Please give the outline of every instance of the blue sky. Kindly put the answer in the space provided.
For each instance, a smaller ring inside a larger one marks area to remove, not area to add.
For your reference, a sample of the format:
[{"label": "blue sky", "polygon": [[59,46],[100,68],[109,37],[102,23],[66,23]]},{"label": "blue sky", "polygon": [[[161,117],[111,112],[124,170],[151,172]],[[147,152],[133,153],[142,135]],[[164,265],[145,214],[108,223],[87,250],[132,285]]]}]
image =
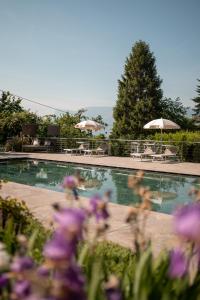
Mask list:
[{"label": "blue sky", "polygon": [[149,43],[151,49],[156,56],[158,73],[163,80],[162,88],[165,96],[175,98],[179,96],[186,105],[192,105],[191,98],[195,95],[196,79],[200,77],[200,36],[199,32],[200,24],[199,14],[200,10],[200,0],[194,0],[98,0],[0,0],[0,89],[4,89],[28,98],[66,110],[89,106],[111,106],[115,104],[117,91],[117,81],[122,74],[125,59],[129,54],[132,46],[137,40],[141,39]]}]

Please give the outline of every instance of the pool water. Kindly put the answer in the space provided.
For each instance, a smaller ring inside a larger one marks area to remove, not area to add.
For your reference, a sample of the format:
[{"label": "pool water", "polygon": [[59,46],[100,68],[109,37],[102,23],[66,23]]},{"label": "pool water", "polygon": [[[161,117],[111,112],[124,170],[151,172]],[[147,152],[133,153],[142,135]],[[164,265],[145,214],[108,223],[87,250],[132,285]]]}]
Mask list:
[{"label": "pool water", "polygon": [[[71,175],[80,172],[81,177],[85,178],[85,182],[79,189],[79,194],[83,196],[89,197],[97,193],[101,195],[108,190],[112,190],[112,202],[120,204],[133,204],[138,202],[137,196],[133,194],[133,191],[127,187],[127,182],[129,174],[135,174],[137,170],[130,170],[118,168],[112,168],[66,163],[44,161],[32,160],[12,160],[14,161],[0,162],[0,178],[15,182],[29,185],[56,191],[63,191],[62,186],[63,178],[67,175]],[[153,210],[166,213],[170,213],[178,206],[193,200],[187,195],[191,187],[200,188],[200,182],[198,178],[194,176],[184,176],[184,175],[153,172],[145,172],[143,183],[143,185],[150,187],[153,194]]]}]

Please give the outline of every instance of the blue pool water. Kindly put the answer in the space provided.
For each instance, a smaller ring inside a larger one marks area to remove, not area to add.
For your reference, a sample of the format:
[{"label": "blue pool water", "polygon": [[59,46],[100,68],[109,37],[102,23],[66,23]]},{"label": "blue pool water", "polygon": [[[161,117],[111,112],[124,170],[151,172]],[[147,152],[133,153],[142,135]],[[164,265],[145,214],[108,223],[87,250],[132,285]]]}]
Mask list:
[{"label": "blue pool water", "polygon": [[[29,160],[15,160],[15,161],[0,162],[0,178],[37,187],[58,191],[63,191],[61,184],[64,176],[74,174],[78,171],[82,177],[86,180],[85,184],[80,187],[79,191],[80,195],[88,197],[97,193],[102,195],[105,191],[112,190],[112,202],[128,205],[138,202],[138,198],[133,194],[132,190],[127,188],[127,182],[129,174],[135,174],[137,170],[130,170],[118,168],[109,168],[68,163],[62,163],[45,161]],[[153,193],[153,210],[166,213],[170,213],[179,205],[193,200],[187,195],[192,186],[200,189],[200,182],[198,178],[194,176],[176,175],[154,172],[145,172],[143,183],[143,185],[151,187],[150,188]]]}]

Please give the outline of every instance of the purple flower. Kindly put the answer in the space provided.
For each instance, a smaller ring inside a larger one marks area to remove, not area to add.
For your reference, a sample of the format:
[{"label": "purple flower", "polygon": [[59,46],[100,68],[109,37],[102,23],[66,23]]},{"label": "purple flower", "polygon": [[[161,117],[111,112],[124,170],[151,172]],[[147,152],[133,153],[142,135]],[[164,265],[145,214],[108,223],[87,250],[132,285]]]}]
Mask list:
[{"label": "purple flower", "polygon": [[12,263],[11,266],[11,271],[18,273],[26,270],[32,269],[34,265],[33,260],[29,257],[16,257]]},{"label": "purple flower", "polygon": [[184,276],[187,272],[188,263],[186,258],[183,252],[179,249],[175,249],[171,251],[170,256],[170,257],[169,276],[172,278],[180,278]]},{"label": "purple flower", "polygon": [[14,286],[14,292],[17,296],[18,297],[21,299],[22,297],[26,297],[26,296],[30,295],[31,290],[30,285],[30,283],[26,280],[20,280],[22,281],[17,281]]},{"label": "purple flower", "polygon": [[8,282],[8,278],[6,274],[1,274],[0,277],[0,289],[6,286]]},{"label": "purple flower", "polygon": [[91,212],[95,215],[97,221],[101,220],[102,219],[104,220],[108,218],[109,216],[109,214],[107,210],[107,202],[102,200],[98,195],[95,196],[90,199]]},{"label": "purple flower", "polygon": [[119,288],[108,288],[110,289],[106,289],[106,296],[107,300],[121,300],[123,299],[122,294],[122,293]]},{"label": "purple flower", "polygon": [[[86,298],[84,287],[85,285],[85,279],[82,273],[82,272],[81,268],[77,265],[73,263],[69,265],[67,269],[57,271],[55,275],[54,280],[59,281],[60,284],[62,289],[64,289],[65,293],[64,294],[68,295],[69,299],[78,300],[85,300]],[[67,299],[63,298],[63,300]]]},{"label": "purple flower", "polygon": [[197,203],[193,203],[186,205],[176,211],[175,215],[175,230],[178,235],[191,241],[199,243],[200,241],[200,203],[195,202]]},{"label": "purple flower", "polygon": [[50,269],[44,265],[41,265],[38,269],[37,271],[38,275],[46,277],[50,275]]},{"label": "purple flower", "polygon": [[75,176],[66,176],[63,181],[63,185],[62,183],[63,188],[72,189],[74,189],[77,185],[77,180]]},{"label": "purple flower", "polygon": [[66,208],[61,210],[60,210],[55,213],[54,216],[55,221],[59,224],[59,227],[58,231],[68,233],[71,237],[71,235],[75,235],[76,237],[81,238],[82,234],[83,224],[85,220],[86,217],[85,212],[83,209],[75,208]]},{"label": "purple flower", "polygon": [[44,256],[49,259],[56,261],[69,260],[75,254],[76,250],[76,244],[74,241],[66,240],[63,235],[59,234],[60,233],[55,233],[52,239],[48,242],[46,244],[44,248]]}]

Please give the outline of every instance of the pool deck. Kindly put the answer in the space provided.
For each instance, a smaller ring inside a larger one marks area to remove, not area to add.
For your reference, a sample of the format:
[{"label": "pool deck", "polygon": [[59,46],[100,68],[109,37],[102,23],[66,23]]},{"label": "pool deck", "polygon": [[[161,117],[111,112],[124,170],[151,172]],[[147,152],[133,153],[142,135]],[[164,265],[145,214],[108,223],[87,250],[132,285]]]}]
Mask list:
[{"label": "pool deck", "polygon": [[[146,162],[136,161],[128,157],[116,157],[104,156],[100,157],[90,156],[81,156],[61,154],[41,153],[16,153],[0,153],[0,160],[4,160],[25,158],[46,160],[53,161],[77,163],[82,164],[103,166],[123,168],[134,169],[138,169],[146,171],[168,172],[170,173],[192,175],[200,176],[200,163],[187,163],[183,162],[179,163],[159,162]],[[0,195],[4,197],[11,196],[25,201],[32,212],[45,226],[49,226],[49,221],[52,215],[52,204],[58,202],[62,204],[66,204],[66,200],[64,194],[62,193],[25,185],[10,182],[4,185],[0,191]],[[164,213],[151,212],[148,217],[146,225],[146,236],[152,239],[152,245],[155,255],[165,248],[170,248],[178,242],[173,232],[173,217]],[[111,216],[110,221],[110,228],[107,234],[107,239],[126,247],[132,247],[132,234],[130,230],[129,225],[124,222],[128,211],[128,206],[126,206],[110,203],[109,208]],[[82,197],[83,201],[87,206],[88,200]]]},{"label": "pool deck", "polygon": [[53,161],[67,162],[83,164],[92,165],[123,168],[144,170],[145,171],[152,171],[172,173],[179,174],[191,175],[200,176],[200,163],[178,162],[167,162],[137,161],[130,157],[125,157],[103,156],[98,156],[78,155],[45,153],[18,153],[12,152],[14,153],[6,153],[0,154],[0,159],[18,158],[23,157],[34,159],[41,159]]},{"label": "pool deck", "polygon": [[[11,182],[2,185],[0,192],[0,195],[5,198],[9,196],[22,200],[24,200],[31,211],[45,226],[49,226],[53,212],[52,204],[56,203],[60,203],[60,205],[66,205],[65,193],[52,191],[45,189],[30,186]],[[165,214],[154,212],[150,212],[147,221],[145,229],[145,235],[147,238],[151,238],[153,251],[156,255],[163,249],[168,249],[177,243],[176,237],[174,236],[172,228],[172,216]],[[109,203],[109,210],[110,216],[109,222],[110,226],[106,238],[108,240],[121,245],[125,247],[132,248],[132,242],[133,240],[131,231],[129,225],[125,221],[129,207],[112,203]],[[89,199],[81,197],[82,203],[87,206]]]}]

